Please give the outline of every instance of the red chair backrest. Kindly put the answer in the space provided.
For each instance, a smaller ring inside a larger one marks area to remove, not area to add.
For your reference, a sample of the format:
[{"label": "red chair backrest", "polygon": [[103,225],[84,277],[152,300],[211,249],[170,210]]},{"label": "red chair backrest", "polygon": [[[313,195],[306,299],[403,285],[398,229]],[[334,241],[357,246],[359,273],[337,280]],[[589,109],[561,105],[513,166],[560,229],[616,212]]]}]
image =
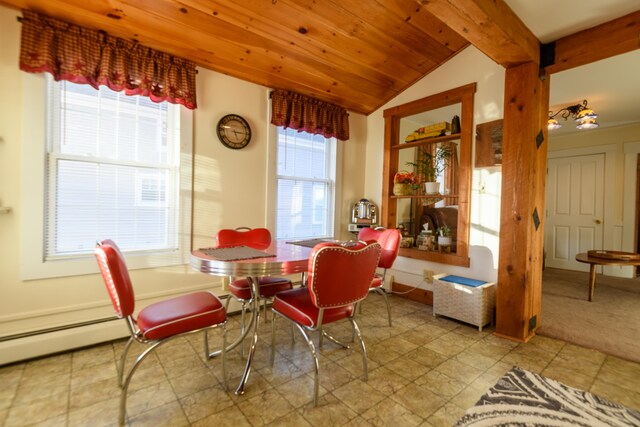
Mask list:
[{"label": "red chair backrest", "polygon": [[[123,318],[133,314],[135,307],[135,297],[129,273],[124,259],[118,247],[111,240],[106,240],[94,249],[94,253],[107,290],[111,299],[112,304],[119,317]],[[106,243],[111,242],[112,244]]]},{"label": "red chair backrest", "polygon": [[264,228],[257,228],[253,229],[222,229],[216,234],[217,246],[224,247],[245,245],[257,249],[266,249],[271,243],[271,235],[268,229]]},{"label": "red chair backrest", "polygon": [[373,228],[368,227],[360,229],[358,236],[358,239],[364,241],[374,240],[381,244],[382,252],[378,266],[385,269],[390,268],[393,264],[398,255],[399,247],[400,247],[401,235],[400,231],[396,229],[390,229],[376,230]]},{"label": "red chair backrest", "polygon": [[356,243],[351,246],[344,246],[339,243],[331,242],[321,243],[315,246],[310,256],[308,264],[308,287],[312,302],[319,308],[341,307],[363,300],[367,295],[376,270],[381,251],[379,243],[371,241],[366,243],[360,242]]}]

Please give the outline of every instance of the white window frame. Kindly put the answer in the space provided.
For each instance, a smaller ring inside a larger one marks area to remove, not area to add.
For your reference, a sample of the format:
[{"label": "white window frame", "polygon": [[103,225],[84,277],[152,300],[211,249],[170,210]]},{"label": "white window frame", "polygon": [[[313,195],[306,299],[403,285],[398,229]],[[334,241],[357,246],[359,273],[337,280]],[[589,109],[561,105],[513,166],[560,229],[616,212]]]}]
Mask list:
[{"label": "white window frame", "polygon": [[[336,234],[336,219],[338,212],[336,208],[339,192],[338,183],[339,157],[339,140],[332,138],[327,141],[329,145],[329,154],[330,160],[327,164],[329,179],[320,179],[298,178],[298,180],[303,180],[315,182],[329,182],[328,188],[329,196],[327,211],[328,219],[327,228],[330,234],[321,236],[314,236],[314,238],[333,238]],[[274,125],[269,125],[269,171],[268,169],[269,182],[267,220],[268,227],[273,231],[273,237],[278,235],[277,229],[276,212],[278,203],[277,182],[279,178],[277,166],[278,127]]]},{"label": "white window frame", "polygon": [[[23,73],[24,112],[22,160],[23,166],[22,180],[23,184],[23,212],[21,212],[22,250],[21,280],[29,280],[80,275],[98,273],[98,268],[93,254],[82,255],[46,261],[44,257],[45,221],[46,149],[46,82],[44,74]],[[156,253],[132,253],[127,255],[127,266],[131,269],[137,269],[187,264],[189,260],[191,237],[191,218],[193,135],[193,113],[189,110],[180,106],[180,123],[178,127],[180,138],[180,163],[179,204],[178,249],[163,251]]]}]

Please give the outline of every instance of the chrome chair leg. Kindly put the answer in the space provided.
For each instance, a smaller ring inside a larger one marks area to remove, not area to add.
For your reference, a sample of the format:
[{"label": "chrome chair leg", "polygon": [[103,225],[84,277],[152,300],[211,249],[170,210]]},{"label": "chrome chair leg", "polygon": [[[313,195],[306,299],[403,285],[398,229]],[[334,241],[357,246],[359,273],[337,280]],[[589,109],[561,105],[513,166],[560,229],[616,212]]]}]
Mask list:
[{"label": "chrome chair leg", "polygon": [[[227,320],[221,325],[222,331],[222,339],[223,337],[220,353],[222,360],[221,362],[222,366],[223,385],[225,391],[227,390],[226,373],[226,363],[225,365],[227,346],[226,338],[227,332]],[[209,349],[209,345],[208,336],[209,329],[204,329],[204,342],[205,360],[209,360],[216,356],[217,356],[218,352],[211,353]]]},{"label": "chrome chair leg", "polygon": [[271,341],[271,345],[270,362],[272,367],[273,367],[275,359],[275,323],[276,317],[275,313],[272,313],[271,330],[272,339]]},{"label": "chrome chair leg", "polygon": [[391,313],[391,309],[389,301],[387,295],[386,291],[381,288],[376,288],[375,291],[383,296],[386,304],[388,316],[388,323],[390,327],[392,326]]},{"label": "chrome chair leg", "polygon": [[342,342],[326,332],[327,331],[322,330],[321,332],[320,330],[321,337],[324,336],[328,337],[326,338],[338,345],[346,349],[350,349],[351,347],[348,345]]},{"label": "chrome chair leg", "polygon": [[125,346],[125,347],[121,356],[121,360],[118,369],[118,385],[122,388],[123,384],[124,370],[125,372],[126,357],[133,341],[134,341],[134,337],[130,337],[128,341]]},{"label": "chrome chair leg", "polygon": [[319,364],[318,355],[313,342],[303,327],[296,323],[294,323],[305,339],[312,354],[314,361],[314,407],[318,405],[319,383]]},{"label": "chrome chair leg", "polygon": [[[209,360],[211,358],[209,350],[208,333],[209,332],[205,329],[203,332],[204,336],[204,348],[205,360]],[[225,348],[221,349],[224,350],[224,349]]]},{"label": "chrome chair leg", "polygon": [[289,321],[293,327],[297,327],[305,339],[312,354],[314,365],[314,407],[318,405],[319,383],[319,365],[318,354],[311,338],[302,326],[286,317],[273,310],[272,317],[272,337],[271,360],[271,365],[273,366],[275,358],[275,325],[276,313]]},{"label": "chrome chair leg", "polygon": [[350,318],[350,320],[356,333],[357,334],[361,349],[362,360],[363,364],[364,377],[364,381],[368,381],[368,373],[367,364],[366,349],[364,341],[363,341],[361,333],[357,324],[353,318]]},{"label": "chrome chair leg", "polygon": [[167,341],[159,341],[154,343],[140,354],[130,369],[122,386],[120,399],[119,416],[119,425],[125,425],[126,404],[127,394],[128,388],[133,375],[137,368],[144,359],[158,346]]},{"label": "chrome chair leg", "polygon": [[222,329],[223,340],[222,344],[221,353],[222,362],[221,360],[222,367],[223,387],[226,392],[228,389],[227,383],[226,362],[226,346],[227,322],[221,325]]}]

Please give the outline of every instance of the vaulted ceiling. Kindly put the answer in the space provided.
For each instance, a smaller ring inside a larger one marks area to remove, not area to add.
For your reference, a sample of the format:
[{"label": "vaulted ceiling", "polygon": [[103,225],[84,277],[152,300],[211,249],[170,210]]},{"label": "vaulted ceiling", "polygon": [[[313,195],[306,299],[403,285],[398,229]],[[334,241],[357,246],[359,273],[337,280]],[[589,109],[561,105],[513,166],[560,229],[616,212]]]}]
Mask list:
[{"label": "vaulted ceiling", "polygon": [[292,90],[340,105],[354,112],[369,114],[472,43],[500,65],[507,66],[527,61],[539,61],[539,43],[537,38],[503,0],[367,0],[180,0],[0,0],[0,4],[19,9],[28,9],[86,27],[104,30],[117,37],[136,40],[147,46],[194,61],[200,66],[268,87]]},{"label": "vaulted ceiling", "polygon": [[20,9],[29,9],[76,24],[105,31],[121,38],[134,39],[145,45],[194,61],[200,66],[269,87],[293,90],[341,105],[352,111],[368,114],[464,48],[469,42],[413,0],[382,0],[363,3],[359,0],[217,0],[0,0],[4,4]]}]

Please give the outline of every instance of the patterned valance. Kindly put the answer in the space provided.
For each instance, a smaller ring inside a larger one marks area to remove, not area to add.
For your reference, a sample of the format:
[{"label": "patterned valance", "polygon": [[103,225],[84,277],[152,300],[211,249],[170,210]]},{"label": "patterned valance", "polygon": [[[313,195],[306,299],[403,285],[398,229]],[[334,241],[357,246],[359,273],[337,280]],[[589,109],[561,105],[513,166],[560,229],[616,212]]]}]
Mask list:
[{"label": "patterned valance", "polygon": [[23,11],[20,62],[20,69],[31,73],[50,72],[56,81],[64,80],[76,83],[88,84],[97,89],[101,84],[115,91],[123,91],[128,95],[140,95],[147,96],[155,102],[167,101],[176,104],[181,104],[190,109],[196,109],[195,77],[196,71],[194,63],[141,45],[135,41],[131,41],[111,36],[102,31],[88,29],[27,10]]},{"label": "patterned valance", "polygon": [[297,93],[289,91],[276,89],[271,93],[272,111],[271,123],[275,125],[307,132],[313,134],[321,134],[327,138],[334,137],[341,140],[349,140],[349,128],[348,113],[344,108]]}]

